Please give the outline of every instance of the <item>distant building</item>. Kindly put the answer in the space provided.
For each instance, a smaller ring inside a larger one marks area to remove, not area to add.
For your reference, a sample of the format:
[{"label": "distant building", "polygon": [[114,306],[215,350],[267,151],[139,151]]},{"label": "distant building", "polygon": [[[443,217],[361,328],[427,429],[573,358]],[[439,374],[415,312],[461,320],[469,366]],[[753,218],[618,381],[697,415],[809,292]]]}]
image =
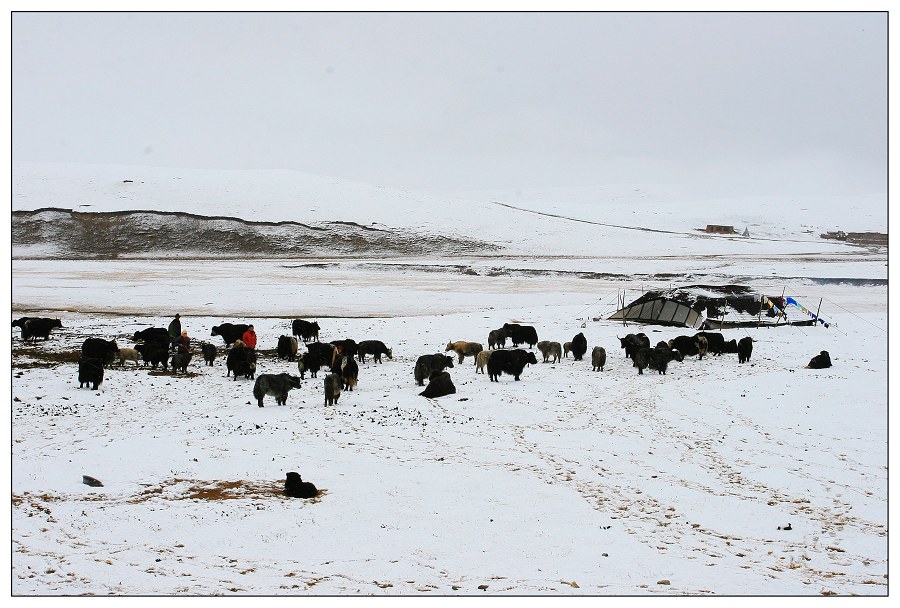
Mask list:
[{"label": "distant building", "polygon": [[843,231],[830,231],[820,235],[821,238],[827,239],[846,240],[847,238],[847,233]]},{"label": "distant building", "polygon": [[864,246],[888,246],[888,236],[886,233],[870,232],[846,232],[840,231],[831,231],[820,235],[821,238],[848,241],[853,244]]},{"label": "distant building", "polygon": [[725,234],[733,234],[736,232],[733,226],[717,225],[706,225],[706,233]]}]

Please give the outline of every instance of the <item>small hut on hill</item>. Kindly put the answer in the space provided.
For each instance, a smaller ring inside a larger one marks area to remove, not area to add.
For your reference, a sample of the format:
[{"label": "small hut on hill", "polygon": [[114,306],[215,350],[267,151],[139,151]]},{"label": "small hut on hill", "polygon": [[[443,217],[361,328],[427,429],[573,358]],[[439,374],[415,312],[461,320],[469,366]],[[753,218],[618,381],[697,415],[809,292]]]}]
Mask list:
[{"label": "small hut on hill", "polygon": [[737,232],[732,225],[723,225],[707,224],[705,231],[706,233],[719,234],[733,234]]}]

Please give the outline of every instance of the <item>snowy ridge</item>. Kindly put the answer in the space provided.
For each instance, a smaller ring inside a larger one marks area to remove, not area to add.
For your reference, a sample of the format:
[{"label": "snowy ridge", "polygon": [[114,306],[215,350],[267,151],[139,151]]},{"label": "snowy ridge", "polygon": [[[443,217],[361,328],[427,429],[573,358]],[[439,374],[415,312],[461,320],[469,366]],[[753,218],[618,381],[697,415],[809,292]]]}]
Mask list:
[{"label": "snowy ridge", "polygon": [[[205,171],[142,167],[13,163],[13,211],[33,210],[45,207],[60,207],[85,212],[144,211],[183,212],[206,216],[228,216],[250,221],[272,222],[291,221],[313,225],[329,222],[351,222],[358,225],[495,244],[509,254],[538,254],[550,250],[559,255],[617,255],[625,251],[643,255],[736,253],[764,249],[793,253],[847,251],[848,244],[820,239],[818,234],[830,230],[886,230],[886,204],[883,195],[849,197],[718,199],[703,194],[702,189],[673,185],[636,186],[618,185],[590,188],[447,193],[417,193],[290,171]],[[747,228],[751,237],[708,235],[701,231],[708,223],[734,225],[740,234]],[[635,233],[654,231],[655,239],[635,239]]]}]

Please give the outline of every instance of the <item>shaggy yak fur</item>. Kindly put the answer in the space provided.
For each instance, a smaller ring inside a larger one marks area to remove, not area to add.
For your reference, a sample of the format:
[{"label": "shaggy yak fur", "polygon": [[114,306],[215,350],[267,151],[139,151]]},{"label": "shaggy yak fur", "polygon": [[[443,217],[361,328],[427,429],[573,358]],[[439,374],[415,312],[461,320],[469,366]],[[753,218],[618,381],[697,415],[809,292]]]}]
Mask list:
[{"label": "shaggy yak fur", "polygon": [[86,358],[82,357],[79,362],[79,369],[78,373],[79,385],[80,389],[86,384],[92,384],[92,390],[97,390],[99,385],[103,382],[103,378],[104,374],[102,361],[98,358]]},{"label": "shaggy yak fur", "polygon": [[215,345],[206,342],[202,342],[200,346],[205,362],[208,366],[212,366],[217,354],[217,350]]},{"label": "shaggy yak fur", "polygon": [[187,372],[187,367],[192,358],[192,353],[176,353],[171,356],[170,365],[173,373],[179,372],[186,374]]},{"label": "shaggy yak fur", "polygon": [[365,340],[359,342],[357,355],[360,362],[365,364],[366,355],[372,355],[376,364],[382,364],[381,355],[386,355],[388,359],[392,359],[392,350],[386,347],[386,346],[382,341],[376,340]]},{"label": "shaggy yak fur", "polygon": [[507,337],[507,333],[502,329],[497,329],[489,332],[488,341],[489,345],[489,349],[500,348],[505,347]]},{"label": "shaggy yak fur", "polygon": [[517,324],[512,324],[506,323],[502,328],[510,339],[514,347],[518,347],[521,343],[527,343],[530,347],[534,347],[539,340],[536,330],[533,326],[525,326]]},{"label": "shaggy yak fur", "polygon": [[325,405],[333,405],[338,402],[341,392],[343,382],[339,374],[330,373],[324,378],[324,385]]},{"label": "shaggy yak fur", "polygon": [[236,341],[240,339],[249,328],[249,324],[240,324],[222,323],[222,324],[212,327],[211,336],[221,336],[227,346],[231,346]]},{"label": "shaggy yak fur", "polygon": [[587,351],[587,341],[583,333],[578,333],[573,339],[571,345],[571,351],[575,360],[578,361],[582,360],[583,356]]},{"label": "shaggy yak fur", "polygon": [[602,372],[606,362],[606,352],[604,348],[598,346],[593,348],[592,353],[592,363],[593,371],[597,371],[598,369]]},{"label": "shaggy yak fur", "polygon": [[829,353],[823,350],[817,355],[811,359],[809,363],[806,367],[812,369],[822,369],[831,367],[832,365]]},{"label": "shaggy yak fur", "polygon": [[561,343],[549,341],[541,341],[537,343],[537,348],[541,353],[543,358],[543,362],[547,363],[552,356],[552,363],[558,362],[562,356],[562,348]]},{"label": "shaggy yak fur", "polygon": [[308,342],[312,340],[318,341],[320,328],[317,322],[311,322],[300,319],[296,319],[292,321],[292,334],[301,338],[304,342]]},{"label": "shaggy yak fur", "polygon": [[749,362],[753,348],[753,339],[749,336],[741,339],[738,343],[737,350],[740,363]]},{"label": "shaggy yak fur", "polygon": [[286,477],[284,491],[285,496],[300,498],[312,498],[318,495],[318,491],[315,485],[309,482],[304,482],[298,472],[287,472]]},{"label": "shaggy yak fur", "polygon": [[226,377],[230,374],[234,375],[235,382],[239,376],[251,379],[255,377],[257,358],[255,349],[250,349],[243,346],[243,344],[236,344],[229,352],[226,361],[227,372]]},{"label": "shaggy yak fur", "polygon": [[494,350],[488,361],[487,368],[488,374],[491,381],[499,382],[499,376],[504,373],[512,375],[516,381],[520,381],[520,376],[526,364],[537,364],[536,358],[533,352],[526,351],[521,349],[515,349],[511,350]]},{"label": "shaggy yak fur", "polygon": [[100,359],[104,365],[111,364],[114,360],[119,349],[115,342],[111,340],[107,340],[100,338],[87,338],[82,345],[82,359],[95,358]]},{"label": "shaggy yak fur", "polygon": [[423,355],[418,358],[414,370],[414,376],[417,385],[424,386],[424,380],[431,377],[432,373],[441,371],[445,369],[454,367],[452,356],[437,353],[433,355]]},{"label": "shaggy yak fur", "polygon": [[429,398],[435,398],[457,393],[453,384],[449,373],[445,371],[440,372],[436,372],[431,375],[429,383],[426,388],[420,395]]},{"label": "shaggy yak fur", "polygon": [[475,342],[458,341],[448,343],[445,349],[445,352],[454,351],[458,356],[458,363],[462,364],[466,356],[470,356],[474,357],[483,350],[482,344]]},{"label": "shaggy yak fur", "polygon": [[253,394],[257,401],[259,407],[263,407],[263,400],[266,395],[275,397],[277,405],[285,405],[289,391],[293,388],[299,388],[301,385],[301,378],[285,373],[278,374],[261,374],[256,378],[253,390]]}]

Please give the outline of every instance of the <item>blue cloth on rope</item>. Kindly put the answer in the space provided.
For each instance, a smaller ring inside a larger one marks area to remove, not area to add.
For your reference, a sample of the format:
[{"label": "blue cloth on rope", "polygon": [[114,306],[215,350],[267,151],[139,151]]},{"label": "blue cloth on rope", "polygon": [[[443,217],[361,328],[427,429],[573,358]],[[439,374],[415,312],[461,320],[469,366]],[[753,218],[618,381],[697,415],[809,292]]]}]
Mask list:
[{"label": "blue cloth on rope", "polygon": [[827,327],[828,323],[823,319],[819,317],[811,311],[791,297],[787,297],[786,302],[800,309],[807,314],[816,321],[823,324]]}]

